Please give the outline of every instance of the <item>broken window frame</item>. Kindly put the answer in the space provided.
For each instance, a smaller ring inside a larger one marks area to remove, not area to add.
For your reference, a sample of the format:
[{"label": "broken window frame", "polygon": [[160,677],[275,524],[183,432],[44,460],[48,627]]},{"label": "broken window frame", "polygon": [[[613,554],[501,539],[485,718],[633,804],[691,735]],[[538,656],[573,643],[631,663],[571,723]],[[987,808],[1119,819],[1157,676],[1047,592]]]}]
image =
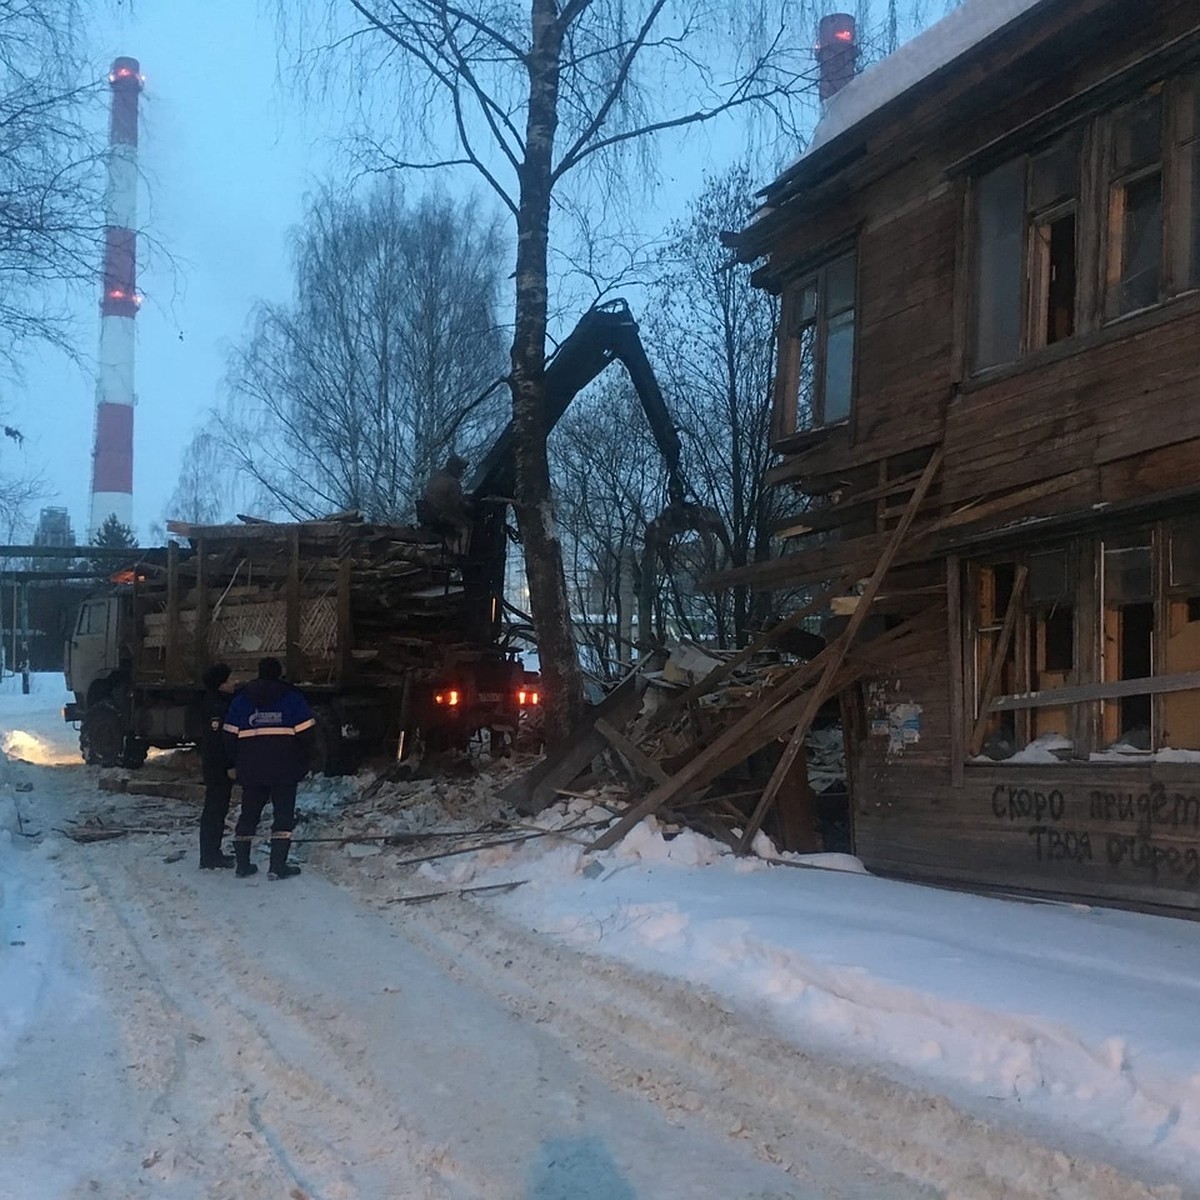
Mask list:
[{"label": "broken window frame", "polygon": [[[972,260],[967,271],[970,373],[978,375],[1013,365],[1025,357],[1167,303],[1180,295],[1200,289],[1200,68],[1193,64],[1186,70],[1130,92],[1121,102],[1080,120],[976,176],[970,189],[968,214]],[[1131,199],[1152,181],[1158,181],[1158,271],[1155,289],[1136,304],[1122,294],[1128,244],[1126,220]],[[1048,304],[1053,279],[1047,267],[1048,237],[1054,223],[1074,215],[1074,311],[1068,333],[1050,326]],[[1123,121],[1149,98],[1162,104],[1158,156],[1119,162],[1117,144]],[[1034,194],[1033,177],[1037,163],[1063,145],[1074,146],[1077,171],[1073,196],[1047,200]],[[1023,168],[1025,179],[1024,223],[1017,230],[1015,200],[1009,192],[1006,211],[991,215],[993,228],[988,232],[982,206],[988,202],[989,186]],[[1019,295],[1012,253],[1021,253]]]},{"label": "broken window frame", "polygon": [[[1059,731],[1073,743],[1073,750],[1062,752],[1063,760],[1080,760],[1103,751],[1100,761],[1136,762],[1136,756],[1111,752],[1131,731],[1124,727],[1137,708],[1148,724],[1148,754],[1165,749],[1200,750],[1200,685],[1182,677],[1200,673],[1200,513],[1118,528],[1064,542],[1066,579],[1073,616],[1074,642],[1069,670],[1051,669],[1045,659],[1048,620],[1053,618],[1053,601],[1027,584],[1007,661],[1007,678],[992,700],[1020,698],[1023,693],[1094,687],[1096,693],[1117,680],[1145,679],[1154,681],[1155,689],[1131,694],[1145,699],[1130,704],[1129,697],[1094,695],[1058,705],[1047,703],[996,710],[989,722],[989,738],[1006,730],[1017,753],[1058,721]],[[981,705],[980,690],[989,659],[986,650],[1005,616],[994,601],[981,610],[980,598],[987,572],[1006,563],[1010,572],[1057,547],[1051,544],[972,560],[963,563],[962,623],[963,709],[960,715],[967,753]],[[1117,635],[1121,608],[1111,572],[1112,552],[1133,548],[1135,542],[1149,547],[1148,565],[1138,593],[1119,596],[1128,608],[1142,607],[1139,618],[1150,623],[1149,641],[1133,674]],[[1044,675],[1062,676],[1047,687]],[[1002,765],[1004,757],[987,759]]]},{"label": "broken window frame", "polygon": [[[858,269],[857,250],[853,247],[831,256],[789,286],[782,305],[779,365],[773,419],[773,440],[777,443],[813,430],[846,424],[853,414],[856,385],[857,345]],[[841,364],[838,412],[827,413],[832,402],[830,341],[841,336],[849,337],[848,354]],[[850,287],[840,303],[831,284],[848,282]],[[806,366],[806,341],[810,358]]]}]

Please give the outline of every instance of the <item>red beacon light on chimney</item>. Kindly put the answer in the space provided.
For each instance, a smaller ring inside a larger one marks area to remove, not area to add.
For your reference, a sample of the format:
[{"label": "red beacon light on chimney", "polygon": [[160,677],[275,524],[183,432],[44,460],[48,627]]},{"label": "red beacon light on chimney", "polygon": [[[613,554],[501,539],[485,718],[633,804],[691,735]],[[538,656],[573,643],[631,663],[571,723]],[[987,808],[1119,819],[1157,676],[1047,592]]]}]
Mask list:
[{"label": "red beacon light on chimney", "polygon": [[819,23],[815,54],[819,67],[819,92],[822,102],[828,101],[853,78],[858,55],[855,18],[847,13],[833,13],[822,17]]}]

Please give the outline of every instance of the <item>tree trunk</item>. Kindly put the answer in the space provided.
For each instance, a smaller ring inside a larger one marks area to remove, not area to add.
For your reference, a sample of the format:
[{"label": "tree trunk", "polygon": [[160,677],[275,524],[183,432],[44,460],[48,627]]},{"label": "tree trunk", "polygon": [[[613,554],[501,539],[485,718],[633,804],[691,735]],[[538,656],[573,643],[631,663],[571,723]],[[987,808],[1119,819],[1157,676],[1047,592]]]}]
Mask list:
[{"label": "tree trunk", "polygon": [[578,722],[583,706],[583,687],[564,576],[562,549],[554,519],[548,466],[544,376],[548,298],[548,244],[554,139],[556,132],[562,30],[553,0],[532,0],[532,42],[528,62],[530,85],[525,157],[521,167],[517,245],[515,331],[511,354],[511,376],[516,464],[516,509],[525,555],[531,610],[536,629],[544,695],[545,737],[550,749],[566,740]]}]

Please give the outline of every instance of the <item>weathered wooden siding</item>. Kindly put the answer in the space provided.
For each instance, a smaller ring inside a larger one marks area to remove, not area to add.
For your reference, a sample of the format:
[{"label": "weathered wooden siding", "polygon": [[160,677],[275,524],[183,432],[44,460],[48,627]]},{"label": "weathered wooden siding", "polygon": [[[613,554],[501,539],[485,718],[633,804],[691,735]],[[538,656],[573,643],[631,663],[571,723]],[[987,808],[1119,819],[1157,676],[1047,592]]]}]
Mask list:
[{"label": "weathered wooden siding", "polygon": [[[920,878],[1024,889],[1081,899],[1173,908],[1200,916],[1200,764],[1159,763],[1134,766],[1080,763],[1042,765],[966,764],[961,785],[954,784],[949,766],[951,751],[950,675],[945,655],[932,655],[923,667],[906,672],[902,680],[882,679],[866,688],[867,732],[858,745],[852,761],[854,847],[869,869]],[[887,710],[906,705],[920,706],[920,741],[903,746],[893,740],[885,726]]]}]

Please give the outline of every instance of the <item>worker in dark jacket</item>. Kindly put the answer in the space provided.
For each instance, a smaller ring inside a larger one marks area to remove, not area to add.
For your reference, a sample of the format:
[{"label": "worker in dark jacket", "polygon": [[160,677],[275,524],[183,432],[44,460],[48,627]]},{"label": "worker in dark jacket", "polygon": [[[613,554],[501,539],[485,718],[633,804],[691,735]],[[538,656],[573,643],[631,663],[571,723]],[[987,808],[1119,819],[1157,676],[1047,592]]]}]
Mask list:
[{"label": "worker in dark jacket", "polygon": [[229,682],[231,668],[223,663],[216,663],[203,673],[202,726],[199,746],[205,795],[200,822],[200,867],[204,869],[231,868],[236,859],[221,852],[221,845],[230,804],[233,783],[230,777],[231,762],[227,754],[224,740],[223,727],[232,692]]},{"label": "worker in dark jacket", "polygon": [[245,877],[257,873],[257,866],[250,862],[251,845],[264,809],[270,803],[273,811],[269,879],[285,879],[300,873],[299,868],[287,862],[294,825],[297,783],[307,774],[310,747],[316,723],[305,697],[283,678],[282,664],[276,658],[263,658],[258,665],[258,677],[244,686],[234,697],[226,714],[224,731],[242,789],[241,811],[235,829],[236,876]]},{"label": "worker in dark jacket", "polygon": [[444,539],[450,552],[465,553],[470,529],[469,506],[464,493],[461,480],[468,464],[467,460],[452,453],[444,466],[433,474],[427,483],[417,507],[419,521]]}]

